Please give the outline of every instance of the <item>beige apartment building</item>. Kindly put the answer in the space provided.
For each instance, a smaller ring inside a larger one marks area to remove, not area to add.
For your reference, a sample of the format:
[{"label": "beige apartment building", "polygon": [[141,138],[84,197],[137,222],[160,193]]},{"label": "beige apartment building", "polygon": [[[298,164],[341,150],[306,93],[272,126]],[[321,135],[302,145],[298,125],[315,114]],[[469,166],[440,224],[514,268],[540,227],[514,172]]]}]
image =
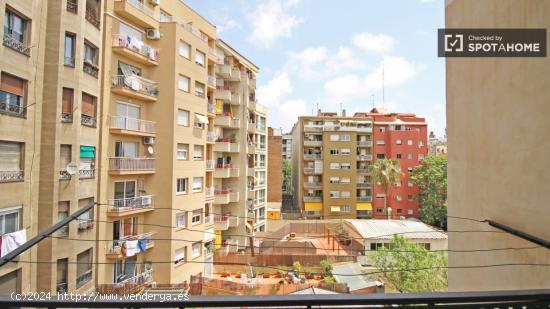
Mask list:
[{"label": "beige apartment building", "polygon": [[235,252],[250,245],[249,236],[258,231],[266,231],[266,197],[267,179],[266,175],[267,161],[267,109],[255,100],[256,78],[259,68],[222,40],[218,40],[216,48],[217,59],[216,72],[216,88],[213,99],[216,115],[212,135],[215,140],[214,153],[211,163],[214,171],[214,181],[213,185],[215,196],[213,204],[213,212],[215,216],[215,223],[214,227],[216,235],[215,244],[221,252]]},{"label": "beige apartment building", "polygon": [[319,111],[316,116],[300,116],[292,131],[292,167],[295,204],[302,210],[304,217],[309,219],[362,218],[370,218],[372,214],[372,205],[371,182],[367,167],[372,163],[373,158],[372,145],[373,122],[371,117],[364,116],[354,117],[346,117],[345,111],[339,116],[335,113],[328,113]]},{"label": "beige apartment building", "polygon": [[[2,193],[0,213],[3,234],[25,229],[29,239],[80,208],[96,201],[97,178],[95,174],[95,164],[99,133],[97,122],[100,66],[99,51],[101,47],[100,11],[99,1],[0,1],[4,28],[1,52],[0,126],[3,132],[0,138],[0,189]],[[51,261],[51,264],[7,264],[0,270],[0,286],[2,291],[27,291],[74,292],[85,293],[95,288],[93,258],[95,254],[96,226],[93,221],[94,212],[90,211],[56,233],[54,237],[46,239],[17,259],[24,261]]]},{"label": "beige apartment building", "polygon": [[[550,150],[550,124],[548,120],[550,93],[550,58],[446,58],[447,127],[448,131],[448,216],[494,221],[530,235],[548,241],[550,237],[548,206],[548,189],[550,185],[548,154]],[[550,251],[545,247],[520,250],[503,250],[476,252],[449,252],[449,267],[456,267],[448,270],[449,291],[466,291],[536,289],[547,289],[550,285],[550,267],[525,265],[478,268],[474,266],[501,264],[547,264],[550,259]],[[447,28],[550,28],[550,2],[543,0],[524,1],[500,0],[477,1],[473,0],[446,1],[445,14]],[[536,244],[507,233],[449,233],[449,250],[491,249],[517,247],[536,247]],[[477,230],[500,231],[484,223],[448,217],[448,230]]]}]

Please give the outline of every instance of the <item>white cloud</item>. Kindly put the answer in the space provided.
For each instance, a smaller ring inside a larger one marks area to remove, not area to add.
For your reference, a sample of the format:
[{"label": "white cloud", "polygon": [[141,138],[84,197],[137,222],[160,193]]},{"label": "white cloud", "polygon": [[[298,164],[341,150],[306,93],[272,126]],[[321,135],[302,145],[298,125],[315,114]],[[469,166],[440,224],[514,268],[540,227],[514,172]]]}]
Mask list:
[{"label": "white cloud", "polygon": [[384,34],[376,34],[365,32],[362,33],[359,33],[353,36],[352,43],[357,47],[365,51],[374,53],[383,54],[390,52],[393,48],[397,41],[392,37],[388,35]]},{"label": "white cloud", "polygon": [[289,10],[293,7],[301,3],[301,0],[270,0],[266,2],[262,2],[251,12],[247,14],[247,18],[250,23],[250,27],[252,31],[248,39],[248,41],[254,44],[268,48],[278,39],[282,37],[289,37],[292,35],[292,31],[298,26],[303,23],[303,19],[290,13]]},{"label": "white cloud", "polygon": [[[278,118],[277,124],[278,122],[282,128],[284,132],[289,132],[292,128],[294,124],[297,120],[299,116],[303,116],[307,114],[306,105],[305,101],[301,100],[288,100],[281,104],[278,110],[278,114],[274,116]],[[272,117],[271,113],[268,117]]]},{"label": "white cloud", "polygon": [[278,74],[270,81],[265,85],[259,86],[256,92],[258,98],[261,104],[265,105],[270,108],[274,107],[278,105],[283,101],[285,97],[292,93],[292,89],[291,84],[289,77],[287,73],[283,72]]},{"label": "white cloud", "polygon": [[224,18],[220,20],[217,25],[217,32],[220,33],[233,29],[242,29],[242,25],[235,20],[230,18]]}]

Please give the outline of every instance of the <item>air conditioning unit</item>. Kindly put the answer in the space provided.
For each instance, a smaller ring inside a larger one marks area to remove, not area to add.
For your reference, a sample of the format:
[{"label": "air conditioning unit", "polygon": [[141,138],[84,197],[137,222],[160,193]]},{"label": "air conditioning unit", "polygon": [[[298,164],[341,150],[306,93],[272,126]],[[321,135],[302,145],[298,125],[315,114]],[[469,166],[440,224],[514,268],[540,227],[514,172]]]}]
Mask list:
[{"label": "air conditioning unit", "polygon": [[144,206],[148,206],[152,205],[152,197],[150,196],[142,196],[141,199],[141,205]]},{"label": "air conditioning unit", "polygon": [[149,1],[152,5],[156,5],[155,6],[160,4],[160,0],[149,0]]},{"label": "air conditioning unit", "polygon": [[153,145],[155,142],[155,138],[153,137],[144,137],[143,140],[143,144],[146,145]]},{"label": "air conditioning unit", "polygon": [[146,35],[147,39],[157,40],[161,38],[160,30],[155,28],[148,28],[150,29],[146,29]]}]

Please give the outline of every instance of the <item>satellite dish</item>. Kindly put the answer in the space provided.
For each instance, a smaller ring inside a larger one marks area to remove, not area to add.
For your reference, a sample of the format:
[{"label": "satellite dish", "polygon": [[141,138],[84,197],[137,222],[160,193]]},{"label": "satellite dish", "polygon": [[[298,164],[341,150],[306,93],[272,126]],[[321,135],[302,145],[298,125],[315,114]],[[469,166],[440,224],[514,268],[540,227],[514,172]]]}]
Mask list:
[{"label": "satellite dish", "polygon": [[66,168],[66,172],[71,175],[74,175],[78,170],[78,165],[76,163],[72,162],[68,164],[67,164]]},{"label": "satellite dish", "polygon": [[154,153],[154,148],[152,146],[148,146],[147,148],[147,152],[151,155],[155,154]]}]

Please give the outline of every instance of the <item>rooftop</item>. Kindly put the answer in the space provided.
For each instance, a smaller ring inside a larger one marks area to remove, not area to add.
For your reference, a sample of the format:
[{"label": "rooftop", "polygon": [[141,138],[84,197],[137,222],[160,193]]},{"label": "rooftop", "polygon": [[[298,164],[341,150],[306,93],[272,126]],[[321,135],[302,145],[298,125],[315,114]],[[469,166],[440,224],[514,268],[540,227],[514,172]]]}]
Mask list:
[{"label": "rooftop", "polygon": [[369,239],[391,239],[393,234],[400,234],[405,237],[411,239],[447,239],[447,234],[442,231],[419,221],[411,220],[393,220],[359,219],[348,219],[347,221],[357,232],[362,238]]}]

